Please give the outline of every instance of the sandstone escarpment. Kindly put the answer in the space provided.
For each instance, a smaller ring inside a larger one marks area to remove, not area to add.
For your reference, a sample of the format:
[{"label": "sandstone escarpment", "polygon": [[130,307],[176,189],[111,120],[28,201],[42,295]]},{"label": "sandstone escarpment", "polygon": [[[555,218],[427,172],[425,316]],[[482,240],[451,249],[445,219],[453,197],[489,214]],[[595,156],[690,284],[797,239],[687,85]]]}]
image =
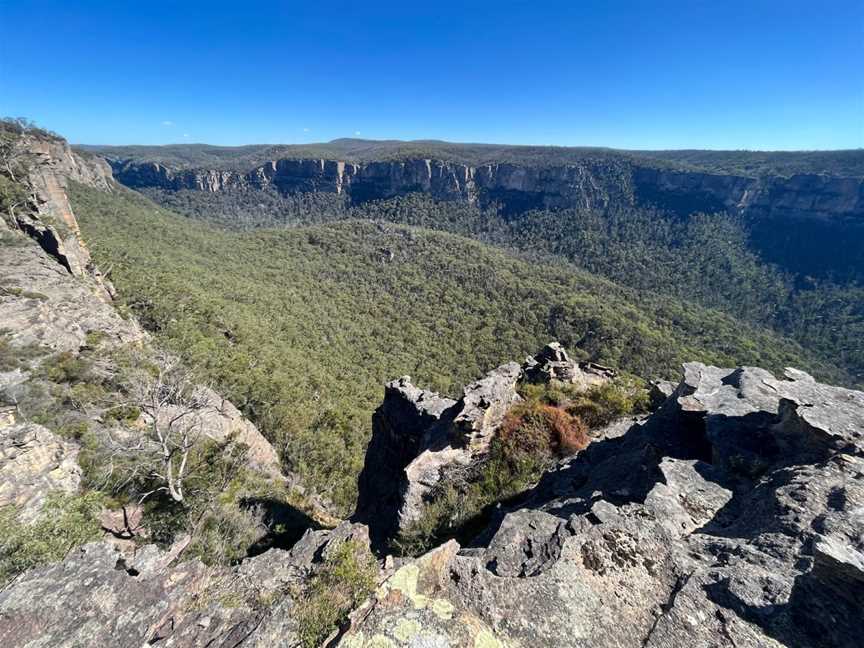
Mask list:
[{"label": "sandstone escarpment", "polygon": [[483,204],[499,203],[508,211],[523,211],[527,209],[590,208],[644,204],[680,212],[725,210],[762,217],[864,218],[864,179],[817,175],[769,176],[757,178],[646,166],[628,159],[586,159],[580,163],[539,165],[498,163],[475,166],[432,159],[415,159],[354,162],[319,159],[279,159],[246,172],[198,169],[172,169],[159,163],[128,160],[110,160],[116,179],[130,187],[214,192],[271,187],[286,193],[317,192],[344,194],[356,202],[389,198],[420,191],[440,200],[455,200]]},{"label": "sandstone escarpment", "polygon": [[723,210],[758,217],[806,217],[843,219],[848,218],[861,219],[864,214],[864,180],[858,178],[808,174],[801,174],[788,177],[771,177],[754,178],[653,168],[636,167],[633,175],[637,200],[684,212],[695,211],[709,212]]},{"label": "sandstone escarpment", "polygon": [[[79,429],[110,438],[111,420],[105,416],[104,393],[91,404],[67,396],[57,402],[58,384],[51,379],[49,367],[53,361],[79,366],[90,365],[94,375],[104,377],[113,370],[115,354],[138,353],[149,362],[155,354],[153,341],[134,319],[121,316],[111,299],[113,289],[92,262],[65,193],[69,180],[84,182],[108,192],[113,186],[109,169],[100,158],[84,158],[71,152],[64,140],[25,133],[20,144],[27,153],[30,166],[26,182],[34,194],[26,208],[17,208],[15,224],[0,220],[0,348],[3,352],[0,382],[0,505],[16,504],[23,519],[34,517],[49,491],[77,492],[81,473],[76,461],[82,441],[66,432],[65,437],[37,422],[72,420]],[[280,460],[273,446],[234,406],[211,389],[200,386],[201,406],[197,419],[203,437],[220,443],[233,439],[249,448],[245,456],[249,466],[277,481],[284,481]]]},{"label": "sandstone escarpment", "polygon": [[102,159],[94,156],[83,156],[73,152],[63,139],[25,134],[17,144],[25,151],[28,162],[27,182],[31,195],[31,210],[18,210],[15,225],[39,243],[44,250],[53,256],[73,275],[96,274],[87,247],[80,235],[78,224],[66,194],[67,182],[72,180],[104,190],[109,190],[113,182],[110,166]]}]

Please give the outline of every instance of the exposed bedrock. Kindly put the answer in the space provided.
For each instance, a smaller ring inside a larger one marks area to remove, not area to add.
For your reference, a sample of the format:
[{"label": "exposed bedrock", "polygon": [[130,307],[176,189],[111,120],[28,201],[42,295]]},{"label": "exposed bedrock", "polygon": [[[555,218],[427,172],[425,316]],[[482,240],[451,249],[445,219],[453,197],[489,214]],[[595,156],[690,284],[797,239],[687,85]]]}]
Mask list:
[{"label": "exposed bedrock", "polygon": [[413,192],[425,192],[438,199],[501,204],[510,212],[535,208],[601,208],[612,205],[650,204],[678,212],[727,210],[759,216],[805,216],[823,218],[864,218],[864,179],[816,175],[757,178],[641,166],[628,160],[585,160],[576,164],[537,166],[498,163],[476,166],[431,159],[386,160],[356,163],[324,159],[274,160],[247,172],[198,169],[175,169],[153,162],[110,160],[116,179],[133,188],[156,187],[169,190],[198,190],[211,192],[272,186],[286,193],[305,192],[345,193],[356,202],[389,198]]},{"label": "exposed bedrock", "polygon": [[[477,539],[464,547],[451,540],[418,559],[385,560],[379,586],[326,645],[359,648],[390,646],[492,647],[515,646],[674,648],[860,647],[864,619],[864,393],[820,384],[803,372],[788,369],[781,379],[758,368],[723,369],[691,362],[674,390],[649,418],[598,439],[551,470],[515,504],[503,507]],[[28,571],[0,593],[0,642],[10,645],[298,646],[297,605],[307,579],[347,540],[362,548],[368,539],[366,526],[346,522],[332,530],[309,531],[290,551],[272,549],[235,567],[210,568],[148,545],[127,556],[105,543],[74,549],[62,562]],[[362,507],[377,533],[395,529],[411,505],[411,489],[425,487],[411,472],[434,463],[434,454],[450,452],[456,460],[468,460],[477,449],[472,440],[494,434],[497,406],[512,399],[512,376],[577,374],[561,349],[551,345],[522,365],[504,365],[469,387],[459,402],[422,391],[403,378],[390,383],[378,412],[361,488]],[[470,427],[456,425],[456,418],[472,412]]]},{"label": "exposed bedrock", "polygon": [[396,637],[405,625],[441,638],[441,645],[472,645],[613,646],[677,647],[682,646],[858,646],[864,627],[864,393],[819,384],[805,373],[789,369],[781,380],[757,368],[722,369],[694,363],[685,366],[683,379],[657,412],[620,436],[598,440],[548,473],[515,509],[504,509],[473,545],[460,548],[454,541],[401,568],[379,591],[370,612],[345,635],[362,646],[374,636]]},{"label": "exposed bedrock", "polygon": [[427,505],[427,496],[452,468],[469,466],[484,457],[508,410],[522,399],[516,390],[520,380],[545,381],[554,378],[585,387],[609,380],[613,375],[611,371],[590,363],[578,363],[570,359],[560,344],[552,343],[521,365],[515,362],[504,364],[464,388],[462,398],[455,401],[415,387],[407,376],[386,384],[384,400],[373,416],[373,433],[359,481],[359,492],[356,518],[369,525],[373,541],[379,547],[421,517]]}]

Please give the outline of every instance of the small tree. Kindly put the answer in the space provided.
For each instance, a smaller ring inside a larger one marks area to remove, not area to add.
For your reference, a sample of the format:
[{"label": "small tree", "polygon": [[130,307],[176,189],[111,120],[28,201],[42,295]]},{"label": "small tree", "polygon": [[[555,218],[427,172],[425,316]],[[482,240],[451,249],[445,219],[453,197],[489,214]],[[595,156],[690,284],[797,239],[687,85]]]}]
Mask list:
[{"label": "small tree", "polygon": [[[193,467],[190,462],[192,454],[206,436],[203,429],[203,415],[215,407],[210,401],[208,389],[195,383],[176,357],[161,352],[150,356],[139,354],[132,358],[131,368],[125,372],[122,387],[130,399],[123,405],[139,409],[144,433],[133,444],[113,442],[112,457],[119,457],[125,474],[117,489],[142,481],[149,487],[140,494],[139,503],[155,493],[166,493],[174,502],[183,502],[186,496],[185,485]],[[108,473],[115,471],[113,460]],[[128,439],[128,431],[123,434]]]},{"label": "small tree", "polygon": [[30,196],[29,181],[29,171],[33,164],[32,155],[22,144],[22,135],[26,130],[17,120],[1,120],[0,125],[0,207],[9,216],[10,224],[14,226],[15,220],[15,210],[19,207],[26,204]]}]

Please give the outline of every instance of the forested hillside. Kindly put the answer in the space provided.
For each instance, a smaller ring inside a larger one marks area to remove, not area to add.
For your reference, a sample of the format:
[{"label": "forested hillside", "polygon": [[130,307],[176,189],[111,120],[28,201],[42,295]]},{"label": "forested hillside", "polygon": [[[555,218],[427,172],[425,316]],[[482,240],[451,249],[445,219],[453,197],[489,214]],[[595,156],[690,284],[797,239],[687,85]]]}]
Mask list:
[{"label": "forested hillside", "polygon": [[[109,273],[127,307],[198,370],[202,378],[213,380],[276,444],[289,468],[301,474],[310,485],[330,493],[337,510],[351,509],[372,413],[386,380],[407,373],[426,386],[448,393],[501,362],[528,354],[552,338],[592,359],[650,378],[673,374],[681,362],[695,358],[720,365],[755,364],[775,368],[794,364],[829,379],[850,382],[843,370],[817,359],[798,344],[720,313],[646,290],[634,290],[591,275],[551,255],[545,244],[537,248],[548,262],[539,264],[466,238],[419,228],[359,220],[292,228],[236,232],[175,215],[134,192],[117,187],[111,194],[73,185],[71,200],[99,265]],[[441,227],[440,218],[455,218],[454,212],[414,209],[401,213],[396,202],[387,218]],[[502,223],[479,220],[469,228],[494,238]],[[460,216],[450,228],[458,231],[466,225]]]},{"label": "forested hillside", "polygon": [[345,197],[327,193],[284,194],[272,189],[213,193],[187,190],[175,191],[148,188],[141,191],[159,203],[184,214],[234,230],[248,230],[263,227],[289,227],[357,218],[419,226],[468,236],[547,263],[565,259],[582,268],[639,291],[691,301],[788,336],[832,364],[844,367],[852,384],[864,383],[864,261],[864,225],[840,225],[803,219],[786,222],[770,218],[751,218],[724,213],[680,215],[649,207],[615,206],[605,209],[532,210],[516,214],[505,213],[496,204],[488,208],[452,201],[436,201],[422,193],[352,206]]},{"label": "forested hillside", "polygon": [[524,165],[548,164],[566,164],[587,159],[624,159],[637,160],[644,165],[736,174],[752,177],[763,175],[790,175],[798,173],[824,173],[849,176],[864,176],[864,149],[832,151],[707,151],[701,150],[633,151],[596,147],[529,146],[462,143],[427,140],[405,141],[344,138],[327,142],[291,145],[256,145],[225,147],[196,144],[183,144],[163,146],[82,146],[77,149],[116,159],[155,162],[179,168],[208,168],[244,171],[272,159],[283,158],[315,158],[340,159],[354,162],[389,159],[430,158],[475,165],[506,162]]}]

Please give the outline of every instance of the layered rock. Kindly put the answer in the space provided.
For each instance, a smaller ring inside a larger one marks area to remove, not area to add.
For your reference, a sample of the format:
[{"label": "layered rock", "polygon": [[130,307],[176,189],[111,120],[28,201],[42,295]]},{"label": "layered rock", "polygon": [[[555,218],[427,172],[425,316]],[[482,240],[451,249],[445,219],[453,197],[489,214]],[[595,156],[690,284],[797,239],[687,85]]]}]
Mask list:
[{"label": "layered rock", "polygon": [[580,364],[570,359],[560,344],[552,343],[522,365],[512,362],[490,371],[485,377],[466,386],[458,402],[415,387],[407,376],[386,385],[384,401],[373,416],[373,433],[359,481],[359,492],[356,518],[369,525],[375,545],[381,547],[387,539],[397,535],[421,517],[428,503],[428,495],[450,471],[476,463],[484,457],[508,410],[521,399],[516,388],[521,380],[562,380],[584,388],[611,379],[613,372],[589,363]]},{"label": "layered rock", "polygon": [[89,252],[80,235],[78,224],[66,194],[67,183],[70,179],[104,190],[109,190],[113,182],[110,167],[103,159],[93,156],[85,157],[73,152],[63,139],[25,134],[18,145],[28,152],[29,162],[29,173],[28,182],[32,195],[33,211],[18,211],[16,225],[39,243],[42,248],[57,259],[71,274],[80,276],[93,271]]},{"label": "layered rock", "polygon": [[644,165],[623,156],[619,159],[591,158],[568,164],[533,165],[498,163],[475,166],[433,159],[411,159],[358,162],[318,159],[278,159],[246,172],[200,169],[173,169],[158,163],[129,160],[110,160],[116,179],[133,188],[156,187],[169,190],[229,191],[233,189],[274,187],[286,193],[305,192],[345,193],[356,202],[387,198],[423,191],[436,199],[501,204],[510,212],[536,208],[603,208],[613,205],[649,204],[684,213],[726,210],[761,217],[803,216],[824,219],[864,218],[864,183],[863,179],[820,175],[769,176],[760,178],[682,170]]},{"label": "layered rock", "polygon": [[0,424],[0,507],[14,505],[20,512],[19,517],[25,521],[33,519],[49,493],[58,492],[68,494],[77,493],[81,479],[81,470],[77,461],[79,449],[76,444],[57,436],[43,426],[32,423],[14,423],[5,425]]},{"label": "layered rock", "polygon": [[195,648],[203,646],[267,648],[273,646],[299,647],[301,643],[295,606],[305,583],[319,568],[326,556],[347,540],[362,541],[362,531],[348,525],[332,530],[307,534],[291,551],[272,549],[233,568],[208,568],[196,559],[177,562],[177,549],[165,551],[149,544],[129,554],[123,554],[111,543],[93,543],[73,550],[62,562],[29,571],[0,593],[0,644],[7,646],[33,647],[41,645],[138,647],[146,645],[162,645],[180,648]]},{"label": "layered rock", "polygon": [[[599,440],[549,473],[516,509],[503,511],[475,546],[460,548],[452,543],[401,569],[377,593],[368,614],[355,621],[342,643],[352,646],[397,645],[407,630],[430,645],[549,646],[859,646],[864,592],[864,393],[819,384],[803,372],[789,370],[783,380],[756,368],[722,369],[689,363],[675,392],[652,417],[618,437]],[[417,613],[430,608],[442,614]]]},{"label": "layered rock", "polygon": [[[29,210],[16,209],[19,230],[0,220],[4,241],[0,258],[0,334],[13,356],[21,355],[15,370],[0,373],[0,401],[6,425],[0,424],[0,504],[17,504],[23,517],[33,517],[49,491],[75,492],[81,471],[77,468],[78,441],[57,436],[54,432],[27,420],[41,411],[19,412],[17,405],[35,383],[44,380],[35,373],[38,358],[61,352],[75,359],[96,340],[107,359],[117,349],[140,349],[153,345],[149,336],[134,319],[122,317],[112,302],[109,285],[92,263],[64,191],[70,180],[85,182],[107,191],[113,187],[109,169],[100,158],[84,158],[72,152],[63,140],[26,134],[22,142],[32,161],[29,182],[35,194]],[[253,424],[242,416],[235,406],[210,389],[202,388],[203,400],[199,421],[202,436],[218,441],[233,439],[248,446],[248,465],[274,478],[284,480],[277,452]],[[105,426],[97,410],[88,419],[89,428],[102,431]],[[46,236],[59,246],[45,246]],[[43,392],[52,385],[42,385]]]}]

